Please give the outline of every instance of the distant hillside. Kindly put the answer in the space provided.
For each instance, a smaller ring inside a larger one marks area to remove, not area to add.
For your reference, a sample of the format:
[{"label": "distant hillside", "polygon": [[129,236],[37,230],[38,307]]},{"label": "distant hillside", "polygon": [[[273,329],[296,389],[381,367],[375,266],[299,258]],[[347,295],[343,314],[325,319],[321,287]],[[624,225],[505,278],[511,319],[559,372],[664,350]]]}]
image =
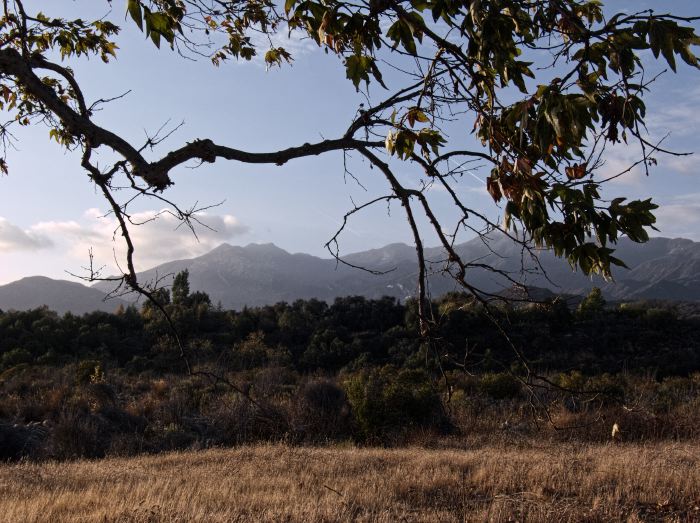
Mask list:
[{"label": "distant hillside", "polygon": [[[331,302],[338,296],[356,295],[375,298],[387,295],[402,300],[415,295],[418,270],[413,246],[397,244],[347,255],[343,259],[348,263],[383,273],[377,275],[326,259],[304,254],[292,254],[272,244],[252,244],[245,246],[222,245],[197,258],[168,262],[142,273],[139,278],[144,282],[162,279],[162,285],[170,285],[174,274],[184,269],[189,269],[191,289],[207,292],[214,302],[233,309],[314,298]],[[622,239],[615,254],[627,263],[630,269],[614,268],[615,282],[606,282],[599,277],[588,277],[571,269],[567,262],[547,251],[539,253],[539,265],[508,238],[501,236],[485,242],[475,239],[456,246],[463,259],[489,265],[525,285],[558,294],[579,295],[587,294],[593,286],[600,286],[607,298],[615,300],[667,300],[700,301],[700,243],[685,239],[654,238],[644,245]],[[30,277],[0,287],[0,309],[25,309],[46,305],[59,312],[83,313],[94,310],[114,312],[124,301],[115,299],[104,302],[103,298],[112,288],[111,283],[101,282],[90,288],[77,283],[40,277]],[[425,250],[431,273],[430,290],[433,298],[460,288],[452,278],[442,273],[446,256],[440,247]],[[467,271],[467,281],[485,291],[507,295],[513,283],[499,274],[479,267]]]},{"label": "distant hillside", "polygon": [[34,276],[25,278],[0,287],[0,310],[26,310],[35,308],[45,305],[50,309],[62,314],[69,311],[76,314],[81,314],[98,310],[108,312],[114,312],[120,305],[126,305],[125,301],[118,299],[112,299],[104,301],[105,293],[97,289],[88,287],[78,283],[61,280],[55,280],[41,276]]},{"label": "distant hillside", "polygon": [[[251,244],[246,247],[223,244],[206,254],[197,258],[168,262],[141,274],[142,282],[162,278],[164,284],[169,284],[174,274],[184,269],[189,269],[191,289],[207,292],[215,303],[220,302],[224,307],[236,309],[298,299],[316,298],[330,302],[337,296],[362,295],[372,299],[387,295],[403,300],[415,294],[417,267],[414,247],[402,244],[392,244],[385,247],[347,255],[344,260],[352,264],[385,273],[376,275],[307,254],[291,254],[271,244]],[[457,250],[465,260],[488,264],[527,285],[565,294],[587,294],[593,286],[600,286],[608,298],[620,300],[652,299],[673,300],[700,300],[700,244],[686,239],[653,238],[647,244],[637,244],[624,238],[617,247],[617,256],[624,260],[631,269],[615,269],[615,283],[573,272],[567,262],[556,257],[550,252],[539,252],[539,259],[546,277],[535,262],[516,245],[504,236],[485,243],[477,239],[458,245]],[[435,297],[460,288],[450,277],[441,273],[445,257],[440,247],[425,250],[433,274],[430,281],[431,295]],[[468,281],[483,290],[499,293],[513,285],[504,276],[482,269],[471,269],[467,274]],[[94,286],[104,293],[110,290],[108,283],[99,283]]]}]

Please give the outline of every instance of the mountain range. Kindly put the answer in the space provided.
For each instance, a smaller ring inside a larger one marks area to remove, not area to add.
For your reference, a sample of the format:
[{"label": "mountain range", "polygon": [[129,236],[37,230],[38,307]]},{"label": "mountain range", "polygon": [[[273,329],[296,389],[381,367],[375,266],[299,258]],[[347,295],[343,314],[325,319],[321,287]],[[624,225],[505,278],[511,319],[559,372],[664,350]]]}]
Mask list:
[{"label": "mountain range", "polygon": [[[343,261],[370,271],[361,270],[336,261],[303,254],[292,254],[272,244],[252,244],[245,246],[222,245],[199,257],[168,262],[141,273],[140,282],[160,280],[162,285],[169,285],[177,272],[189,269],[191,289],[207,292],[213,302],[232,309],[312,298],[330,301],[339,296],[354,295],[376,298],[387,295],[403,300],[413,295],[416,289],[417,268],[415,248],[398,243],[344,256]],[[580,295],[588,293],[592,287],[599,286],[610,300],[656,299],[690,301],[700,300],[700,243],[685,239],[652,238],[648,243],[638,244],[623,238],[617,245],[616,256],[625,261],[629,268],[614,268],[614,283],[573,272],[567,262],[546,251],[538,252],[539,264],[507,237],[501,236],[483,241],[478,238],[455,246],[463,260],[488,265],[531,287],[547,289],[555,293]],[[100,282],[90,287],[71,282],[40,277],[29,277],[0,287],[0,309],[28,309],[44,304],[61,313],[69,310],[76,313],[98,310],[112,311],[129,300],[129,296],[103,301],[105,294],[111,290],[111,283]],[[459,288],[453,279],[443,273],[445,254],[441,248],[429,248],[424,251],[431,272],[430,289],[433,298]],[[474,268],[467,271],[467,281],[484,291],[498,293],[507,289],[513,284],[501,275],[481,268]]]}]

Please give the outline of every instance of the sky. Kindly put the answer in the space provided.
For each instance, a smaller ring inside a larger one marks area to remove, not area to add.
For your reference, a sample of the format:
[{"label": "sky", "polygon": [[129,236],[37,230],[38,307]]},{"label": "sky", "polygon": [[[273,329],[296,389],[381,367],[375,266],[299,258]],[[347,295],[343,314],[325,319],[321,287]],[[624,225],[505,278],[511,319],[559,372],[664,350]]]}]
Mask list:
[{"label": "sky", "polygon": [[[216,69],[207,59],[187,60],[165,48],[158,51],[130,21],[124,20],[125,0],[103,0],[27,0],[27,10],[42,9],[50,15],[98,18],[107,14],[123,26],[117,59],[106,65],[98,59],[70,62],[89,101],[130,93],[104,107],[95,120],[138,145],[162,126],[183,125],[149,156],[153,160],[195,138],[211,138],[215,142],[250,151],[269,151],[338,136],[348,125],[364,99],[346,78],[340,61],[307,41],[279,37],[280,43],[293,53],[294,65],[267,70],[259,60],[251,63],[228,62]],[[341,152],[292,161],[282,166],[254,166],[221,160],[196,169],[182,168],[173,173],[175,184],[166,195],[186,208],[219,204],[199,216],[208,227],[198,227],[196,237],[168,214],[133,230],[139,270],[167,261],[201,255],[223,242],[239,245],[271,242],[291,252],[328,256],[323,245],[334,235],[344,215],[353,205],[387,193],[386,180],[358,158],[349,158],[349,167],[361,185],[344,174]],[[92,249],[95,264],[112,274],[118,270],[114,260],[120,244],[113,217],[105,216],[106,204],[80,167],[80,157],[49,141],[47,127],[33,126],[17,132],[16,150],[8,152],[9,175],[0,176],[0,285],[32,274],[74,280],[72,274],[83,275]],[[700,188],[697,183],[700,160],[700,71],[680,66],[678,74],[664,73],[646,98],[649,128],[653,137],[667,136],[665,146],[697,154],[687,157],[658,157],[659,164],[648,178],[639,168],[607,185],[604,197],[626,196],[632,198],[652,197],[661,206],[657,212],[659,235],[700,240]],[[382,205],[355,216],[340,239],[341,254],[379,247],[394,242],[412,243],[411,232],[399,207]],[[460,193],[469,204],[497,220],[500,212],[484,189],[485,171],[477,170],[460,183]],[[614,9],[672,8],[677,14],[700,14],[695,0],[633,2],[614,0],[607,2]],[[617,146],[607,155],[606,172],[615,173],[625,169],[638,152],[630,147]],[[162,210],[163,205],[144,201],[134,206],[135,220],[146,220]],[[443,218],[453,217],[446,194],[431,191],[430,199]],[[417,173],[408,166],[400,172],[406,184],[418,183]],[[468,133],[454,125],[452,139],[467,139]],[[664,64],[649,62],[650,71],[663,71]],[[425,243],[436,246],[437,240],[425,232]],[[385,77],[390,86],[399,80],[389,72]],[[381,98],[381,89],[370,89],[373,100]]]}]

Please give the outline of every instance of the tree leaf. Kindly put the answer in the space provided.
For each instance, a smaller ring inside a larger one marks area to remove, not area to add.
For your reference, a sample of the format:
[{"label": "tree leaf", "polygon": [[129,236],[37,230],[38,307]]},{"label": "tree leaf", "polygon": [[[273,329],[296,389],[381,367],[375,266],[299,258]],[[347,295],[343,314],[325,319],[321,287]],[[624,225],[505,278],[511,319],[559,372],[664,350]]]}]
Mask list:
[{"label": "tree leaf", "polygon": [[142,10],[141,5],[139,0],[128,0],[127,8],[130,15],[139,28],[143,31],[143,23]]},{"label": "tree leaf", "polygon": [[285,3],[285,13],[288,15],[295,4],[297,0],[286,0]]},{"label": "tree leaf", "polygon": [[587,163],[583,163],[581,164],[576,164],[570,167],[565,167],[565,172],[567,176],[570,180],[578,180],[584,177],[587,173]]},{"label": "tree leaf", "polygon": [[150,31],[150,37],[153,42],[156,46],[158,49],[160,46],[160,42],[161,34],[156,31]]}]

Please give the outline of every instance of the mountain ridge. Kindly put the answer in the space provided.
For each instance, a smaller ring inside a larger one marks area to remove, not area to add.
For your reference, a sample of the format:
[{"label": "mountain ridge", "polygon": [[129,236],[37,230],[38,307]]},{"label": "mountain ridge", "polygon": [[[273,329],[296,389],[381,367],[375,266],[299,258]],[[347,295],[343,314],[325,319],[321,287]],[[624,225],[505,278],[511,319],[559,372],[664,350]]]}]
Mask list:
[{"label": "mountain ridge", "polygon": [[[224,307],[240,309],[244,306],[257,306],[298,299],[316,298],[331,302],[337,296],[358,295],[373,298],[388,295],[403,300],[415,294],[417,271],[414,247],[401,243],[393,243],[382,247],[342,255],[341,260],[382,274],[376,275],[350,267],[332,258],[321,258],[303,253],[290,253],[272,244],[249,244],[243,247],[224,244],[199,257],[167,263],[143,272],[141,276],[148,279],[168,271],[173,274],[184,269],[189,269],[191,289],[209,293],[214,303],[221,302]],[[521,254],[519,247],[504,236],[490,239],[485,243],[478,238],[456,245],[455,249],[466,260],[476,260],[515,275],[526,285],[564,294],[585,294],[598,285],[609,299],[661,299],[700,300],[700,243],[688,239],[655,237],[645,244],[637,244],[623,237],[617,246],[618,255],[629,264],[630,270],[614,268],[616,282],[612,283],[597,277],[592,278],[573,271],[566,261],[557,258],[549,251],[539,252],[540,263],[545,267],[546,275],[537,271],[537,263],[525,258],[525,273],[519,274]],[[439,247],[425,248],[425,255],[434,274],[430,278],[431,295],[435,297],[460,288],[452,278],[440,273],[446,258],[444,251]],[[469,269],[466,279],[477,287],[488,292],[502,292],[512,285],[510,281],[484,269]],[[98,289],[107,290],[103,284],[97,284]]]},{"label": "mountain ridge", "polygon": [[[271,243],[237,246],[223,243],[206,253],[194,258],[169,261],[138,274],[142,282],[160,280],[161,285],[170,285],[175,274],[184,269],[190,270],[190,290],[208,292],[213,302],[232,309],[314,298],[329,301],[341,296],[356,295],[375,298],[387,295],[403,300],[415,294],[418,270],[413,246],[399,243],[343,255],[342,261],[382,273],[375,275],[349,266],[332,258],[322,258],[304,253],[291,253]],[[538,271],[538,265],[522,253],[518,246],[505,237],[487,238],[486,243],[477,238],[454,246],[464,260],[476,260],[517,277],[523,284],[561,294],[580,295],[588,293],[593,286],[600,286],[607,299],[622,300],[653,299],[700,301],[700,243],[688,239],[657,237],[642,245],[623,238],[617,245],[617,255],[628,264],[629,269],[614,268],[615,283],[573,272],[566,261],[556,258],[548,251],[539,252],[539,259],[547,274]],[[131,299],[102,301],[114,284],[99,281],[90,288],[78,283],[31,276],[0,287],[0,309],[25,309],[45,304],[59,312],[70,310],[77,313],[99,310],[111,312]],[[425,248],[425,256],[433,273],[430,278],[431,297],[461,289],[451,277],[440,273],[446,257],[441,247]],[[467,281],[487,292],[503,293],[513,284],[496,273],[477,268],[467,270]],[[524,259],[524,272],[519,272],[521,259]]]}]

